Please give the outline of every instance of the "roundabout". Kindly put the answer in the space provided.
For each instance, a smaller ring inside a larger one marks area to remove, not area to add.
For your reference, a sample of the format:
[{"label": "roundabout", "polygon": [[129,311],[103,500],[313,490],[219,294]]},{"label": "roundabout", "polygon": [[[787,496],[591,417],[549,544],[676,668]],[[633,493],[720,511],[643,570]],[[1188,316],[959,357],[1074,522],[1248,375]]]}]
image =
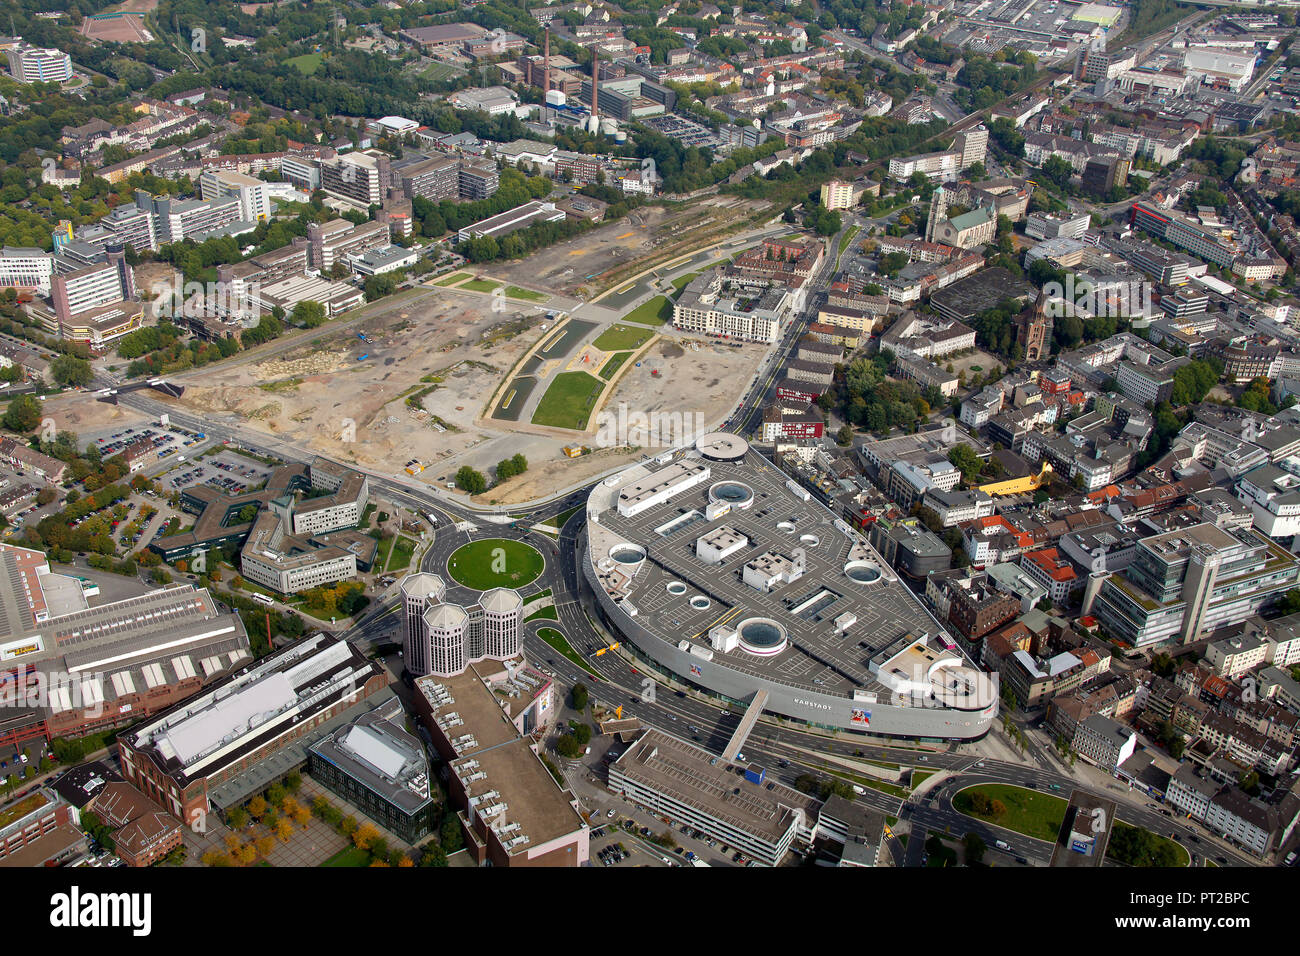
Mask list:
[{"label": "roundabout", "polygon": [[505,538],[487,538],[473,541],[456,549],[447,560],[446,571],[449,578],[460,585],[480,591],[501,587],[517,589],[531,583],[540,576],[545,566],[545,561],[541,553],[529,544]]}]

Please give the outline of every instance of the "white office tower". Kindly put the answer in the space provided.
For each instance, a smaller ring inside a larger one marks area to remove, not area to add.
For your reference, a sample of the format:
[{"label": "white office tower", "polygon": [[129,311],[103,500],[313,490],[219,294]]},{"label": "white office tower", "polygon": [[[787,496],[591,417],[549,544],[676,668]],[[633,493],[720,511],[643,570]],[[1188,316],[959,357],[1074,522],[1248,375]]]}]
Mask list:
[{"label": "white office tower", "polygon": [[439,575],[421,572],[409,575],[401,583],[406,626],[403,650],[406,669],[415,677],[429,674],[433,665],[428,632],[425,625],[424,614],[429,607],[440,605],[445,600],[446,584]]},{"label": "white office tower", "polygon": [[469,664],[488,659],[509,660],[522,654],[523,601],[517,591],[503,587],[481,593],[476,602],[464,606],[446,601],[447,585],[439,575],[421,572],[408,575],[401,582],[406,627],[403,648],[406,669],[415,677],[431,674],[448,677],[461,673]]},{"label": "white office tower", "polygon": [[469,624],[469,615],[465,609],[457,605],[439,604],[429,608],[424,612],[423,619],[431,657],[431,674],[444,677],[454,676],[464,671],[468,664],[467,651]]},{"label": "white office tower", "polygon": [[483,614],[483,656],[496,659],[508,659],[520,654],[523,611],[522,599],[515,590],[499,588],[482,593],[480,600]]}]

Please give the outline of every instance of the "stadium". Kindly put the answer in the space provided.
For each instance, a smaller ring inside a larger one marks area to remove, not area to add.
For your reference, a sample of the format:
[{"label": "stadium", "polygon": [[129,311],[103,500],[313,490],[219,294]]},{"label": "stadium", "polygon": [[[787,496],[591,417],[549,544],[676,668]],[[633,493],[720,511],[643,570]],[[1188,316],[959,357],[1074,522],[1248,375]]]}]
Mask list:
[{"label": "stadium", "polygon": [[998,711],[997,680],[961,657],[947,633],[861,536],[733,434],[711,433],[692,445],[647,461],[603,480],[589,494],[580,553],[585,594],[608,632],[645,663],[727,701],[748,707],[760,698],[763,710],[816,725],[888,737],[969,741],[987,734]]}]

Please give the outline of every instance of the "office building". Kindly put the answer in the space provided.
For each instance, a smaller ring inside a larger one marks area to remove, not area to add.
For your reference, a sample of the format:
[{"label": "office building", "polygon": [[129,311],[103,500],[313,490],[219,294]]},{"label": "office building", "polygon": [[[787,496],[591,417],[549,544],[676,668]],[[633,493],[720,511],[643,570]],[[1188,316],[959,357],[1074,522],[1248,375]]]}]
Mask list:
[{"label": "office building", "polygon": [[1246,529],[1220,529],[1208,522],[1141,539],[1130,567],[1105,579],[1092,610],[1111,635],[1138,647],[1174,640],[1188,644],[1221,628],[1244,621],[1294,586],[1300,577],[1300,559],[1256,530]]},{"label": "office building", "polygon": [[766,866],[778,866],[796,841],[811,843],[822,805],[816,799],[775,781],[765,781],[765,771],[743,763],[716,759],[711,753],[654,729],[646,730],[609,767],[609,788],[659,817],[665,817],[675,826],[689,825]]},{"label": "office building", "polygon": [[538,743],[558,705],[557,691],[545,675],[518,658],[497,664],[470,665],[459,674],[448,677],[429,675],[415,679],[415,708],[438,753],[450,770],[447,782],[449,803],[455,808],[470,859],[480,866],[507,867],[581,867],[589,861],[590,829],[579,813],[576,797],[553,777],[541,760]]},{"label": "office building", "polygon": [[417,844],[431,833],[435,803],[428,760],[421,742],[404,729],[405,712],[399,699],[394,698],[324,737],[309,748],[307,769],[311,776],[371,819],[409,844]]},{"label": "office building", "polygon": [[404,658],[411,673],[417,676],[429,674],[446,678],[461,673],[471,664],[486,660],[507,660],[519,655],[522,645],[523,602],[516,591],[500,588],[482,592],[475,603],[468,605],[446,603],[446,585],[438,575],[418,572],[403,579],[402,588],[405,613]]},{"label": "office building", "polygon": [[189,826],[213,813],[236,806],[307,760],[307,748],[333,730],[375,706],[367,700],[379,694],[378,702],[392,698],[386,674],[352,645],[331,635],[319,634],[301,640],[245,666],[203,692],[132,727],[116,739],[123,777]]},{"label": "office building", "polygon": [[9,47],[6,51],[10,73],[20,83],[48,82],[57,83],[64,83],[72,79],[73,73],[71,61],[68,54],[56,49],[40,48],[24,41],[19,41],[16,45]]}]

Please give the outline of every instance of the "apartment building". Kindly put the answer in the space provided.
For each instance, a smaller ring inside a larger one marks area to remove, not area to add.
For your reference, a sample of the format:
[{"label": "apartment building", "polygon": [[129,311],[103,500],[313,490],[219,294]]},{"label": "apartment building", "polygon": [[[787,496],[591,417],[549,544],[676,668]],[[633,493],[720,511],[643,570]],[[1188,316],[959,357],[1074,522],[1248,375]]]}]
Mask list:
[{"label": "apartment building", "polygon": [[51,294],[51,282],[54,270],[54,257],[40,249],[28,247],[5,247],[0,250],[0,288],[12,288],[19,292],[35,292],[45,297]]},{"label": "apartment building", "polygon": [[262,180],[235,171],[220,169],[211,169],[204,172],[200,180],[200,193],[203,200],[235,199],[239,205],[239,219],[248,222],[261,222],[270,219],[271,207],[269,192],[269,184]]}]

